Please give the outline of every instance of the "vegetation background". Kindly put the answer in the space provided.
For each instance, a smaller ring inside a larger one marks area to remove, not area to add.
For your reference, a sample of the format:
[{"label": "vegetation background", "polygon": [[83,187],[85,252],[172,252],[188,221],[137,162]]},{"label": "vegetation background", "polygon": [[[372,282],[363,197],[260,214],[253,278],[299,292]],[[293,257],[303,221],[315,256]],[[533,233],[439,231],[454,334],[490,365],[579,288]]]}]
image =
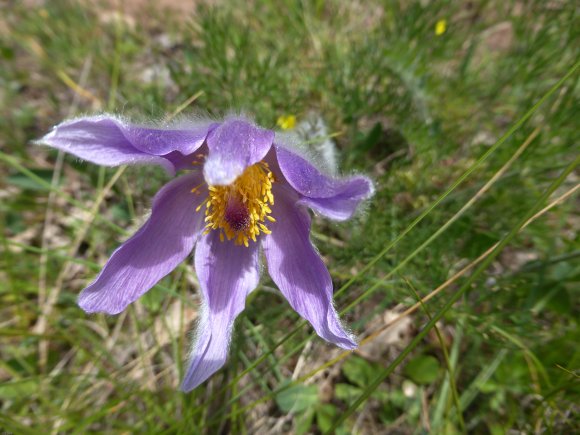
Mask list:
[{"label": "vegetation background", "polygon": [[[3,433],[82,433],[86,432],[219,433],[578,433],[580,344],[578,162],[580,13],[576,2],[563,0],[395,1],[278,1],[150,2],[133,0],[126,3],[27,0],[0,2],[0,427]],[[79,291],[94,277],[116,246],[143,220],[153,194],[167,179],[161,170],[150,168],[100,168],[30,143],[63,119],[80,114],[111,110],[140,120],[204,111],[217,116],[240,108],[255,115],[260,124],[274,129],[279,116],[295,115],[300,122],[315,112],[324,118],[339,149],[342,172],[366,172],[375,179],[378,191],[366,210],[352,222],[337,224],[315,218],[314,240],[331,271],[336,289],[336,307],[363,342],[358,352],[344,353],[320,340],[288,306],[266,275],[238,320],[228,364],[208,382],[188,395],[177,391],[199,305],[194,270],[188,261],[120,316],[87,315],[74,304]]]}]

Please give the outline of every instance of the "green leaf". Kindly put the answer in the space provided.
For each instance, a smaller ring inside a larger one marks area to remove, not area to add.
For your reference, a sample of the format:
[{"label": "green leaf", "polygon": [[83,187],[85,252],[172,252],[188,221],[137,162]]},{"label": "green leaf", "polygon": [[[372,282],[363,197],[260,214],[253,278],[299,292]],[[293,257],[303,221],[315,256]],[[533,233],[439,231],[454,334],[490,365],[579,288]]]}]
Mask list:
[{"label": "green leaf", "polygon": [[436,380],[439,372],[440,366],[439,362],[435,357],[428,355],[421,355],[411,360],[405,367],[404,373],[411,379],[418,384],[429,384]]},{"label": "green leaf", "polygon": [[300,384],[291,387],[279,393],[276,397],[276,402],[281,410],[285,412],[300,412],[318,403],[318,388],[314,385],[307,386]]},{"label": "green leaf", "polygon": [[316,413],[316,419],[318,427],[324,434],[331,428],[333,421],[337,414],[337,409],[333,405],[329,404],[324,404],[317,408]]},{"label": "green leaf", "polygon": [[336,398],[345,402],[349,403],[360,395],[363,389],[347,384],[340,383],[335,385],[335,394]]},{"label": "green leaf", "polygon": [[117,221],[129,221],[131,218],[126,203],[120,203],[122,204],[117,204],[113,205],[110,209],[112,215],[116,222]]},{"label": "green leaf", "polygon": [[[18,173],[11,175],[6,178],[7,183],[21,188],[25,190],[32,190],[43,191],[48,190],[47,186],[41,184],[24,174]],[[51,169],[31,169],[30,171],[48,183],[51,182],[53,170]]]},{"label": "green leaf", "polygon": [[296,435],[301,435],[312,432],[310,430],[315,414],[315,409],[311,407],[305,411],[306,412],[296,418],[295,427],[295,431]]},{"label": "green leaf", "polygon": [[478,384],[477,387],[482,393],[487,394],[493,393],[499,390],[501,390],[502,386],[492,381],[489,381]]},{"label": "green leaf", "polygon": [[556,282],[560,282],[567,281],[572,275],[574,271],[574,267],[570,263],[566,262],[562,262],[557,264],[551,269],[550,276],[552,280]]},{"label": "green leaf", "polygon": [[38,389],[38,384],[36,381],[29,379],[25,379],[20,381],[8,382],[0,384],[0,399],[15,399],[24,397],[28,397],[34,394]]},{"label": "green leaf", "polygon": [[[163,292],[156,290],[158,291],[150,291],[146,293],[140,300],[144,307],[150,310],[155,312],[161,309],[162,304],[166,299],[167,295]],[[165,281],[168,287],[170,286],[167,279]]]},{"label": "green leaf", "polygon": [[556,285],[555,290],[552,296],[548,302],[548,307],[552,310],[559,314],[570,314],[572,307],[572,303],[570,295],[565,287],[561,285]]},{"label": "green leaf", "polygon": [[357,356],[352,357],[347,359],[342,368],[343,373],[350,382],[361,387],[365,387],[376,375],[381,370],[364,359]]},{"label": "green leaf", "polygon": [[495,423],[490,423],[488,426],[490,434],[493,435],[501,435],[506,433],[507,432],[506,428],[499,424],[494,422]]}]

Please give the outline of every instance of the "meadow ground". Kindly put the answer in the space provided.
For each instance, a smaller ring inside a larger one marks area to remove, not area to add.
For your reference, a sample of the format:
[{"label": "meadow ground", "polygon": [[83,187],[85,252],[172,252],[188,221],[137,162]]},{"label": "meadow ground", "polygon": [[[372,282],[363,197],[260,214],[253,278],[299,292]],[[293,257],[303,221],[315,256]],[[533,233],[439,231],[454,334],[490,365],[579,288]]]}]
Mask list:
[{"label": "meadow ground", "polygon": [[[580,271],[578,187],[580,97],[577,70],[580,47],[579,11],[572,1],[299,1],[201,2],[178,10],[135,1],[124,9],[104,3],[8,0],[0,5],[0,425],[3,433],[70,433],[97,432],[208,433],[571,433],[579,431],[580,305],[578,294]],[[366,172],[376,181],[376,195],[354,221],[338,224],[315,217],[313,238],[333,276],[338,312],[361,340],[359,351],[345,353],[322,341],[290,308],[266,274],[237,322],[227,365],[191,395],[177,392],[200,302],[192,262],[188,261],[120,316],[87,315],[75,304],[78,293],[93,278],[113,250],[144,218],[154,193],[168,178],[160,169],[141,167],[103,169],[30,143],[63,119],[79,114],[112,111],[140,121],[202,112],[219,117],[231,110],[251,113],[264,127],[275,128],[279,116],[323,116],[339,151],[342,173]]]}]

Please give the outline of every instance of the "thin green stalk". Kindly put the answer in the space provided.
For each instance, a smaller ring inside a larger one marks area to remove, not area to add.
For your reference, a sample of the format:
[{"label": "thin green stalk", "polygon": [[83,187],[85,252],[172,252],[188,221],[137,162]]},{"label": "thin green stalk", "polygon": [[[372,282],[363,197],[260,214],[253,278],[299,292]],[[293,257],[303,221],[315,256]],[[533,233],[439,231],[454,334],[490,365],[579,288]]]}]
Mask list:
[{"label": "thin green stalk", "polygon": [[508,349],[501,349],[490,363],[487,364],[474,380],[465,390],[462,394],[460,400],[462,410],[467,409],[480,392],[480,386],[488,381],[498,368],[501,363],[508,353]]},{"label": "thin green stalk", "polygon": [[[436,407],[433,416],[431,425],[433,430],[436,431],[440,427],[446,405],[450,387],[450,373],[443,384],[438,398]],[[463,334],[463,318],[460,318],[456,326],[454,339],[450,355],[450,363],[454,370],[456,370],[458,361],[460,347],[462,342]]]},{"label": "thin green stalk", "polygon": [[[455,373],[448,354],[447,347],[436,324],[435,323],[434,329],[441,347],[446,365],[447,366],[449,383],[451,387],[452,396],[457,412],[457,414],[462,432],[465,432],[465,424],[459,401],[455,379]],[[428,318],[432,320],[431,314],[427,307],[423,302],[421,297],[414,287],[406,277],[402,277],[414,294]]]}]

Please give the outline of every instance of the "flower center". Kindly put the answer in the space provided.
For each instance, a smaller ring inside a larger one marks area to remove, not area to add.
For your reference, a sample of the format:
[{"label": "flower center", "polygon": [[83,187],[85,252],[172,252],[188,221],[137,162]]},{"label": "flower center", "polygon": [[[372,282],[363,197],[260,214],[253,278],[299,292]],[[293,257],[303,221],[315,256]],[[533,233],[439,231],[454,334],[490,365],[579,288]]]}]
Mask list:
[{"label": "flower center", "polygon": [[234,197],[230,197],[224,215],[224,219],[234,231],[241,231],[245,230],[249,227],[251,223],[249,211],[245,204],[240,201]]},{"label": "flower center", "polygon": [[[256,242],[256,237],[261,233],[270,234],[270,230],[265,225],[266,220],[275,222],[274,218],[270,216],[271,210],[269,206],[274,204],[274,198],[272,192],[272,184],[275,180],[266,162],[260,162],[247,168],[232,184],[225,186],[208,186],[209,194],[206,201],[205,220],[207,222],[205,235],[212,230],[220,230],[220,241],[233,240],[236,245],[249,246],[249,240]],[[203,203],[197,208],[198,212]]]}]

